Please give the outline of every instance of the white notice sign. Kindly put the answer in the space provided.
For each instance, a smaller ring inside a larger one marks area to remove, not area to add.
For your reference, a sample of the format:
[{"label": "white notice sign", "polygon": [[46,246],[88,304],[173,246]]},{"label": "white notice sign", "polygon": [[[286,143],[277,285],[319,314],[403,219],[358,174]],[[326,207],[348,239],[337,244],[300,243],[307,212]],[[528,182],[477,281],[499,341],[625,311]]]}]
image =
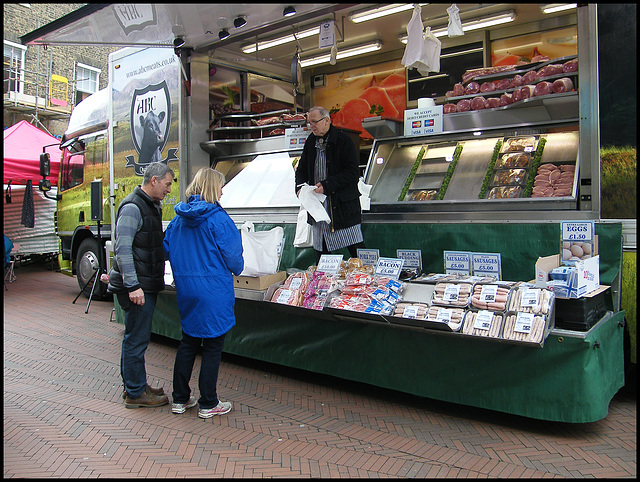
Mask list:
[{"label": "white notice sign", "polygon": [[406,110],[404,112],[404,136],[417,136],[437,134],[442,133],[443,129],[443,105],[430,107]]}]

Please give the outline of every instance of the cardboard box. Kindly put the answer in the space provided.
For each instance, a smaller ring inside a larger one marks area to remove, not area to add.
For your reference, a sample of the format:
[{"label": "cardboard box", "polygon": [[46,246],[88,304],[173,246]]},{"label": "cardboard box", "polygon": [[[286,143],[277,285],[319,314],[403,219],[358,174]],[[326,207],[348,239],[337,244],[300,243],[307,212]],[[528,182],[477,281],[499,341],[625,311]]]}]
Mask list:
[{"label": "cardboard box", "polygon": [[574,266],[575,270],[575,275],[571,276],[566,282],[550,281],[549,274],[553,269],[561,266],[560,254],[538,258],[536,265],[536,278],[535,282],[536,286],[553,289],[557,298],[580,298],[600,287],[599,280],[599,255],[576,262]]},{"label": "cardboard box", "polygon": [[286,271],[280,271],[274,274],[259,276],[233,276],[234,280],[234,287],[237,288],[253,290],[265,290],[275,283],[284,281],[286,278]]}]

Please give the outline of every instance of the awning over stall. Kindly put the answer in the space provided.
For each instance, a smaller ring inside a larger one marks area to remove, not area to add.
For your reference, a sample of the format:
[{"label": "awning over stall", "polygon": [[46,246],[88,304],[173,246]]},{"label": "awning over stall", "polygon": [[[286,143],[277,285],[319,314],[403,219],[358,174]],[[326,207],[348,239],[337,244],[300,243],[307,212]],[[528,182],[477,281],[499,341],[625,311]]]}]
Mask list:
[{"label": "awning over stall", "polygon": [[61,141],[24,120],[4,130],[3,159],[3,170],[4,184],[25,185],[30,179],[35,186],[42,178],[39,167],[39,159],[44,147],[46,152],[50,154],[50,174],[47,178],[53,186],[57,186],[61,156],[61,152],[58,146]]}]

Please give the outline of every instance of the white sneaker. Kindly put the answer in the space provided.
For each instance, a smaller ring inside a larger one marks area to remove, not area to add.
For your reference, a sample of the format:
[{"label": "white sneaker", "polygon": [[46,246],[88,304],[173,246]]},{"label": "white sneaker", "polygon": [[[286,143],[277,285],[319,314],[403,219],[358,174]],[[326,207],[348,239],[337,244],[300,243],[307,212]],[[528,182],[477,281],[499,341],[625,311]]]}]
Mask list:
[{"label": "white sneaker", "polygon": [[171,409],[172,413],[178,414],[182,414],[183,413],[188,409],[194,407],[197,403],[197,401],[195,397],[191,396],[188,401],[189,402],[183,403],[172,403],[172,407]]},{"label": "white sneaker", "polygon": [[224,402],[220,401],[216,407],[208,409],[199,409],[198,416],[201,418],[210,418],[216,415],[222,415],[228,413],[232,410],[232,406],[231,402]]}]

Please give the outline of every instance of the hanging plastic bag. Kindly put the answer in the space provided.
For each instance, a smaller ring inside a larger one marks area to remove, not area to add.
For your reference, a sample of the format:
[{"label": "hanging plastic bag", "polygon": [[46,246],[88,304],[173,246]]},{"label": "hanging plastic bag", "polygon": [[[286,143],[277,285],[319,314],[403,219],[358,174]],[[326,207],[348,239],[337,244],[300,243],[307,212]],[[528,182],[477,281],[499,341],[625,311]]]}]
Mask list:
[{"label": "hanging plastic bag", "polygon": [[447,10],[449,16],[448,31],[448,36],[451,37],[461,36],[465,34],[464,33],[459,13],[459,9],[456,4],[452,4]]},{"label": "hanging plastic bag", "polygon": [[407,26],[407,42],[401,63],[407,68],[415,67],[415,63],[419,62],[421,58],[423,46],[423,25],[421,15],[421,6],[415,4],[412,16]]},{"label": "hanging plastic bag", "polygon": [[423,58],[422,62],[425,66],[424,68],[418,67],[417,71],[423,75],[427,75],[428,72],[440,72],[440,64],[441,42],[436,36],[431,33],[430,27],[427,27],[424,36],[424,43]]},{"label": "hanging plastic bag", "polygon": [[311,225],[309,225],[307,221],[308,217],[308,211],[301,206],[297,217],[296,230],[293,245],[298,248],[312,247],[313,243],[312,230]]},{"label": "hanging plastic bag", "polygon": [[407,68],[416,68],[420,74],[425,76],[430,72],[440,72],[440,61],[441,43],[439,39],[431,33],[430,26],[423,33],[423,26],[421,16],[421,7],[416,5],[411,19],[407,27],[408,36],[407,39],[407,46],[401,63]]},{"label": "hanging plastic bag", "polygon": [[273,274],[278,271],[279,263],[283,245],[284,237],[284,229],[279,226],[267,231],[255,231],[252,222],[246,222],[240,227],[243,249],[244,265],[244,269],[241,275],[250,276],[259,276]]}]

